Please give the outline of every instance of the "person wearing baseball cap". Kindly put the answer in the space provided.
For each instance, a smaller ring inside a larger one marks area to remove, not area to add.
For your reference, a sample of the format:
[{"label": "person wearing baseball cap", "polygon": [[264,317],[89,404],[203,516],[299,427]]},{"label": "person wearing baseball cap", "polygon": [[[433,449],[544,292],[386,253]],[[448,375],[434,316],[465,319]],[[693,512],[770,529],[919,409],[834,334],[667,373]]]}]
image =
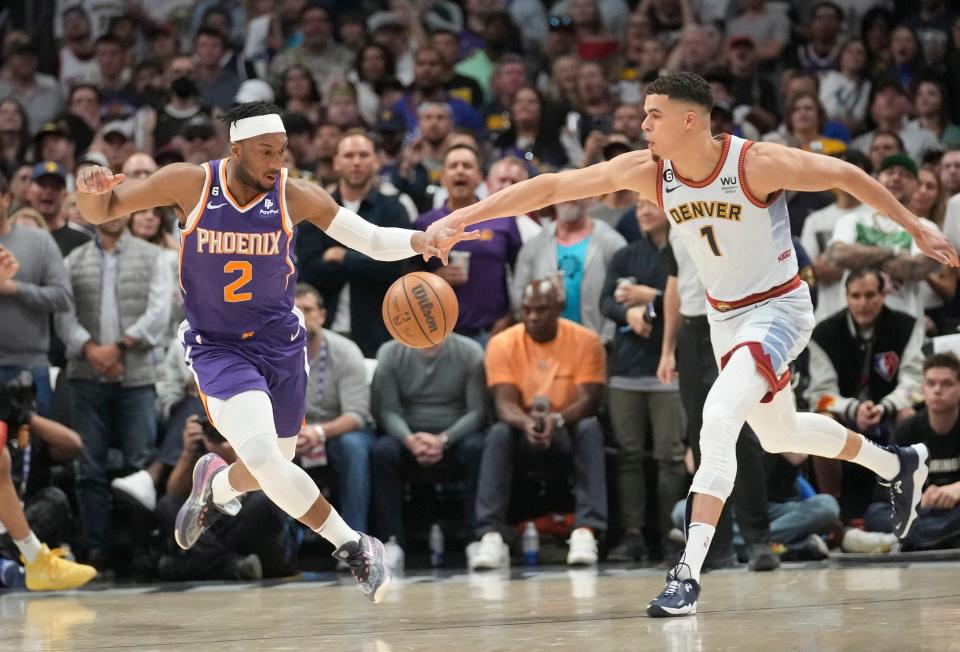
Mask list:
[{"label": "person wearing baseball cap", "polygon": [[43,216],[47,223],[51,234],[59,247],[64,257],[75,248],[89,240],[89,235],[70,227],[62,210],[63,203],[67,196],[67,174],[63,166],[54,161],[43,161],[34,165],[31,175],[31,183],[28,188],[26,197],[29,205]]},{"label": "person wearing baseball cap", "polygon": [[919,185],[918,176],[918,167],[915,161],[905,154],[893,154],[883,160],[878,171],[877,177],[881,184],[889,190],[899,202],[905,205],[909,203],[911,197]]}]

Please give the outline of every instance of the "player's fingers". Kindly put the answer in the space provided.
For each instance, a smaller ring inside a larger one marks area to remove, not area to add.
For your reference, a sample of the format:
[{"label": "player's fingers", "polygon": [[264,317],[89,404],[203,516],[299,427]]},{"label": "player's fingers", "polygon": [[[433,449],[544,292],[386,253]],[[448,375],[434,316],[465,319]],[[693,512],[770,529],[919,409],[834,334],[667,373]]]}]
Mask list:
[{"label": "player's fingers", "polygon": [[473,231],[460,231],[457,235],[458,241],[475,240],[481,237],[480,231],[475,230]]},{"label": "player's fingers", "polygon": [[112,176],[112,182],[110,185],[111,188],[114,187],[120,183],[125,180],[125,176],[123,173],[119,173]]}]

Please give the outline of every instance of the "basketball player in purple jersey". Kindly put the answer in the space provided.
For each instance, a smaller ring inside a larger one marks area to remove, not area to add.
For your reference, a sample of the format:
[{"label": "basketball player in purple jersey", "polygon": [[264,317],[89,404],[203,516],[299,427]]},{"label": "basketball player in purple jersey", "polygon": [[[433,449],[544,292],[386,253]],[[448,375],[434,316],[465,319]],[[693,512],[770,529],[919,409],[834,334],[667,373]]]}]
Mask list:
[{"label": "basketball player in purple jersey", "polygon": [[375,226],[338,204],[318,185],[290,178],[280,163],[288,141],[278,107],[265,102],[241,104],[220,116],[230,127],[230,157],[197,165],[180,163],[163,167],[146,181],[123,182],[123,175],[98,166],[84,169],[77,181],[79,211],[91,223],[102,223],[149,207],[174,206],[183,229],[180,256],[180,280],[186,319],[179,328],[186,359],[194,375],[211,422],[232,446],[241,460],[229,466],[216,454],[203,455],[194,468],[192,493],[178,514],[174,538],[183,549],[190,548],[216,517],[237,514],[243,493],[262,489],[273,502],[335,545],[335,557],[348,563],[363,593],[374,602],[381,601],[391,581],[380,540],[352,530],[319,492],[307,473],[292,462],[299,432],[304,419],[308,371],[303,317],[294,307],[295,269],[291,258],[295,224],[307,220],[347,246],[378,260],[398,260],[417,255],[445,259],[451,246],[460,240],[476,238],[476,234],[435,233]]},{"label": "basketball player in purple jersey", "polygon": [[[958,267],[957,253],[942,234],[927,229],[882,186],[858,168],[838,159],[770,143],[754,143],[727,135],[715,139],[710,133],[711,89],[705,79],[688,72],[659,78],[648,87],[643,128],[650,146],[583,169],[542,175],[514,185],[434,223],[430,228],[455,229],[496,217],[527,214],[544,206],[629,189],[665,209],[706,288],[712,344],[721,371],[705,402],[701,439],[702,463],[693,480],[687,502],[686,549],[667,577],[667,586],[646,608],[651,617],[696,614],[700,573],[722,506],[732,490],[736,473],[735,442],[743,424],[747,420],[768,452],[792,451],[852,461],[870,469],[889,484],[895,533],[904,538],[912,525],[928,471],[926,446],[879,447],[824,415],[797,413],[789,390],[787,366],[806,346],[815,323],[808,287],[799,279],[783,190],[816,191],[840,188],[906,228],[921,251],[936,262]],[[658,377],[668,383],[674,374],[674,352],[665,335]],[[665,312],[671,320],[680,317],[668,287]],[[909,262],[920,267],[930,261],[920,258]]]}]

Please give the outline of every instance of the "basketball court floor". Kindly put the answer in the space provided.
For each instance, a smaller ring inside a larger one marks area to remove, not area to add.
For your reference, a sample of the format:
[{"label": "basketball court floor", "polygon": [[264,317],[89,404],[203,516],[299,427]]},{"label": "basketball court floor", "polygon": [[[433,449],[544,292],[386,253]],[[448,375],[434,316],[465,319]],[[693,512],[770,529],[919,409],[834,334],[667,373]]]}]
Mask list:
[{"label": "basketball court floor", "polygon": [[856,566],[794,565],[763,575],[742,570],[717,571],[704,576],[706,594],[695,617],[662,620],[648,619],[643,612],[646,601],[663,587],[663,572],[649,569],[568,570],[563,568],[467,575],[414,575],[397,582],[382,605],[369,604],[347,577],[317,576],[304,581],[250,584],[183,584],[83,590],[55,595],[0,593],[0,650],[330,650],[338,652],[385,652],[407,650],[435,650],[443,652],[573,650],[592,652],[623,650],[711,651],[716,650],[960,650],[960,562],[865,564]]}]

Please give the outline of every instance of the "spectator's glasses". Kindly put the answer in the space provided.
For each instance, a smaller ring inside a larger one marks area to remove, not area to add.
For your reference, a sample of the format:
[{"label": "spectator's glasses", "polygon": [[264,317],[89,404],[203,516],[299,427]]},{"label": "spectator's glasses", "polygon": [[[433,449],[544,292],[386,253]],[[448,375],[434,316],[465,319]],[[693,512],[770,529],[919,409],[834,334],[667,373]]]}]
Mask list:
[{"label": "spectator's glasses", "polygon": [[573,28],[573,19],[569,16],[565,15],[563,16],[551,16],[549,19],[549,26],[551,30],[568,30]]}]

